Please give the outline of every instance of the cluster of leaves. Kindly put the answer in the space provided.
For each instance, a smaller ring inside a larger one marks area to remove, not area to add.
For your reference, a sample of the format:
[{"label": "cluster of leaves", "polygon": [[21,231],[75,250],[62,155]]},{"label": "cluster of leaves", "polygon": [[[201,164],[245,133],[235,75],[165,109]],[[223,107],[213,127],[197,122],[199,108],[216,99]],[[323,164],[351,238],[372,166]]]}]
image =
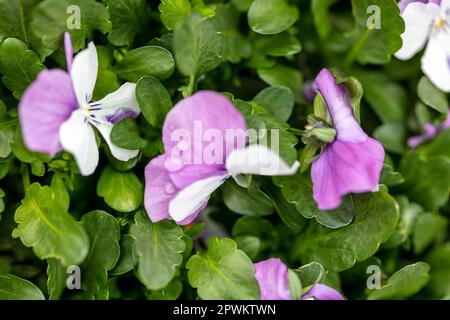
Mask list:
[{"label": "cluster of leaves", "polygon": [[[414,150],[408,150],[405,141],[408,135],[420,132],[423,124],[444,119],[447,111],[447,97],[422,76],[418,58],[405,63],[391,57],[400,47],[404,26],[395,0],[233,0],[229,1],[175,0],[150,1],[142,0],[0,0],[0,252],[0,299],[139,299],[259,299],[259,291],[252,263],[279,256],[291,269],[289,278],[294,296],[299,297],[305,289],[316,283],[325,283],[339,289],[350,299],[450,298],[449,190],[450,186],[450,130],[444,131],[433,140]],[[349,195],[340,208],[330,212],[320,211],[312,198],[312,186],[307,164],[295,176],[270,178],[252,177],[250,187],[245,189],[230,181],[214,194],[207,209],[195,223],[182,227],[170,221],[151,223],[143,207],[144,165],[162,152],[161,129],[165,116],[176,102],[202,88],[226,93],[245,116],[249,127],[280,129],[280,154],[289,163],[309,152],[295,134],[315,108],[303,95],[303,87],[326,65],[341,74],[353,97],[352,103],[365,131],[380,140],[388,152],[383,171],[380,191],[372,194]],[[53,158],[27,150],[22,141],[17,108],[22,93],[43,68],[65,67],[62,36],[65,31],[70,31],[76,52],[93,39],[99,54],[99,72],[94,94],[96,100],[117,89],[123,81],[137,82],[136,96],[143,114],[136,120],[128,118],[117,123],[112,132],[112,141],[121,148],[141,150],[139,156],[127,162],[115,161],[104,142],[100,164],[93,176],[81,177],[72,156],[63,152]],[[379,266],[382,271],[381,290],[367,289],[368,266]],[[68,267],[75,265],[81,268],[81,290],[67,290]],[[380,7],[381,29],[367,29],[368,5]],[[81,15],[80,29],[66,29],[71,5],[78,5]]]}]

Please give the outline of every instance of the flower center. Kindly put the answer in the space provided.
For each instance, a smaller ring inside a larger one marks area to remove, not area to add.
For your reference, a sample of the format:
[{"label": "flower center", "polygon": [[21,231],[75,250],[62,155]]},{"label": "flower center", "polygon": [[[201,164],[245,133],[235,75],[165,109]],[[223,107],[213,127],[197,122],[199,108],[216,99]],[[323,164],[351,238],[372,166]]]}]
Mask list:
[{"label": "flower center", "polygon": [[436,30],[440,29],[444,27],[446,23],[445,19],[441,18],[440,18],[436,20],[434,24],[434,29]]}]

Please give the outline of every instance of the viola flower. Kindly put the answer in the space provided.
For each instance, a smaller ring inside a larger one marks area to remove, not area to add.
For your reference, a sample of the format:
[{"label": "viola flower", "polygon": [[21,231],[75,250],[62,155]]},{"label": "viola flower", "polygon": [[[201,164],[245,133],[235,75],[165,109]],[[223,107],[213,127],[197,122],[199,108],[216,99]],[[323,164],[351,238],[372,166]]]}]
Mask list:
[{"label": "viola flower", "polygon": [[423,1],[408,3],[401,15],[405,22],[405,32],[402,34],[403,46],[395,55],[399,60],[409,60],[426,46],[426,49],[421,61],[422,70],[433,83],[437,87],[441,90],[446,92],[450,92],[450,27],[450,0],[444,0],[440,1]]},{"label": "viola flower", "polygon": [[316,79],[316,84],[325,101],[336,132],[336,138],[325,149],[323,153],[313,162],[311,172],[313,187],[313,196],[320,210],[331,210],[340,206],[342,196],[350,193],[377,192],[385,155],[383,147],[378,141],[368,136],[362,129],[356,120],[349,102],[348,92],[342,84],[336,84],[335,79],[329,70],[323,69]]},{"label": "viola flower", "polygon": [[145,170],[145,207],[151,220],[155,222],[165,219],[172,219],[182,225],[191,223],[207,205],[210,195],[226,181],[231,176],[235,178],[240,174],[281,175],[290,175],[295,173],[300,165],[297,161],[291,168],[279,157],[277,153],[262,145],[254,144],[246,147],[247,135],[245,119],[228,98],[218,93],[210,91],[201,91],[181,101],[167,114],[162,132],[165,153],[151,160]]},{"label": "viola flower", "polygon": [[[272,258],[255,264],[254,264],[256,271],[255,276],[260,288],[260,300],[293,300],[290,290],[288,278],[288,268],[280,259]],[[332,288],[322,284],[316,284],[309,289],[306,293],[302,295],[301,300],[308,300],[312,299],[319,300],[345,300],[339,292]]]},{"label": "viola flower", "polygon": [[434,3],[440,6],[441,0],[401,0],[398,4],[400,10],[402,14],[404,10],[409,4],[416,2],[425,3]]},{"label": "viola flower", "polygon": [[86,176],[94,172],[99,160],[99,153],[96,142],[94,128],[98,129],[108,145],[113,156],[119,160],[126,161],[137,156],[139,150],[127,150],[118,147],[111,142],[110,135],[113,125],[120,120],[128,116],[137,117],[140,113],[135,96],[135,84],[125,83],[116,91],[106,96],[98,102],[91,101],[97,77],[98,67],[97,51],[93,43],[89,43],[88,48],[80,52],[73,59],[73,48],[69,33],[65,33],[65,49],[68,72],[58,69],[44,70],[39,73],[36,80],[25,91],[19,105],[19,115],[24,143],[31,151],[46,153],[53,157],[60,151],[65,150],[74,156],[81,174]]},{"label": "viola flower", "polygon": [[426,123],[423,128],[424,128],[424,134],[417,136],[412,137],[408,139],[407,143],[410,148],[415,148],[422,144],[423,143],[432,139],[441,132],[449,128],[450,128],[450,111],[449,109],[446,120],[439,125],[438,126],[434,126],[434,125],[430,123]]}]

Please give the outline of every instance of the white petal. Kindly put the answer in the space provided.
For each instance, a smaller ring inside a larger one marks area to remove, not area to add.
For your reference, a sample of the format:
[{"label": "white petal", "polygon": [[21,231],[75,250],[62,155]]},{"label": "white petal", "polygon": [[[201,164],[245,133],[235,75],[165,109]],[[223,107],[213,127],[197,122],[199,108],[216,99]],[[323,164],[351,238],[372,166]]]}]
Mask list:
[{"label": "white petal", "polygon": [[255,174],[267,176],[293,175],[297,171],[300,165],[298,161],[297,161],[290,167],[277,153],[265,146],[256,144],[254,144],[245,148],[233,150],[228,156],[226,162],[226,168],[231,175],[244,174]]},{"label": "white petal", "polygon": [[139,115],[140,111],[135,94],[136,84],[127,82],[114,92],[109,94],[99,101],[93,104],[94,109],[93,114],[99,119],[106,121],[110,118],[114,117],[125,111],[130,111],[136,115]]},{"label": "white petal", "polygon": [[405,60],[409,60],[418,52],[423,48],[428,38],[433,27],[434,20],[440,16],[440,7],[433,3],[424,4],[424,3],[417,2],[409,4],[403,12],[402,17],[405,23],[405,31],[402,35],[403,45],[401,49],[394,54],[398,59]]},{"label": "white petal", "polygon": [[113,124],[108,123],[104,123],[102,124],[94,124],[101,134],[108,145],[111,152],[113,156],[117,159],[121,161],[127,161],[137,156],[139,152],[139,150],[130,150],[117,147],[111,140],[110,137],[113,126]]},{"label": "white petal", "polygon": [[90,42],[87,49],[81,51],[75,56],[70,73],[74,88],[75,93],[79,104],[82,105],[89,103],[91,101],[97,77],[98,67],[98,61],[97,52],[94,44]]},{"label": "white petal", "polygon": [[169,204],[169,215],[177,222],[182,221],[200,209],[209,199],[211,194],[223,184],[228,177],[228,175],[221,175],[219,176],[215,176],[197,181],[180,191],[176,196]]},{"label": "white petal", "polygon": [[82,110],[79,109],[74,111],[68,120],[62,124],[59,131],[60,141],[63,148],[74,156],[81,174],[85,176],[92,174],[94,172],[99,160],[99,153],[97,147],[94,130],[87,120]]},{"label": "white petal", "polygon": [[441,90],[446,92],[450,92],[450,35],[442,29],[434,32],[429,42],[426,50],[422,59],[422,70],[434,84],[437,87]]},{"label": "white petal", "polygon": [[450,0],[441,0],[441,15],[444,17],[449,17],[450,15]]}]

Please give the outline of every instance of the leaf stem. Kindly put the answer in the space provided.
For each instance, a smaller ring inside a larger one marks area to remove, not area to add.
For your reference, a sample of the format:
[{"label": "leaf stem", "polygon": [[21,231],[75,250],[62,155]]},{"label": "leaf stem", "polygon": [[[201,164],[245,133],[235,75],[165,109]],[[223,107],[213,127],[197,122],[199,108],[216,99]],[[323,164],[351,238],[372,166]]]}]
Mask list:
[{"label": "leaf stem", "polygon": [[288,130],[292,133],[298,136],[303,136],[305,134],[305,130],[301,130],[296,128],[289,128]]},{"label": "leaf stem", "polygon": [[28,164],[24,163],[21,163],[21,172],[23,188],[24,188],[24,192],[27,190],[31,183],[30,179],[30,175],[29,171]]},{"label": "leaf stem", "polygon": [[347,65],[351,65],[358,56],[362,48],[366,42],[371,30],[367,28],[366,28],[364,33],[358,40],[354,45],[351,50],[347,56],[345,61]]}]

